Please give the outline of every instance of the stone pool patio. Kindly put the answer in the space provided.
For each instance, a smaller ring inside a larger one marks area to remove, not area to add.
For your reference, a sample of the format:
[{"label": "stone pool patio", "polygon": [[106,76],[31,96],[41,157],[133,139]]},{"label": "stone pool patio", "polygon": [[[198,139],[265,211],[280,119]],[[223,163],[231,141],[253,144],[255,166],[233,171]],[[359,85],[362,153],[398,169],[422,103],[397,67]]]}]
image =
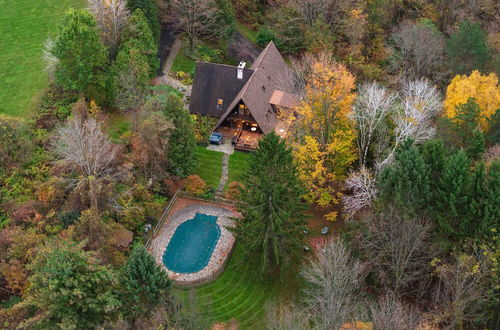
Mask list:
[{"label": "stone pool patio", "polygon": [[[230,217],[238,217],[237,213],[227,208],[214,204],[210,205],[206,203],[188,203],[190,204],[180,209],[176,208],[172,214],[168,216],[167,220],[151,243],[150,250],[156,261],[166,270],[169,277],[177,286],[197,286],[205,284],[214,280],[222,273],[231,253],[235,240],[233,234],[225,228],[235,226]],[[198,272],[186,274],[176,273],[168,269],[163,263],[163,256],[170,241],[174,233],[179,225],[184,222],[193,219],[197,213],[200,213],[218,217],[217,222],[221,231],[221,235],[206,267]]]}]

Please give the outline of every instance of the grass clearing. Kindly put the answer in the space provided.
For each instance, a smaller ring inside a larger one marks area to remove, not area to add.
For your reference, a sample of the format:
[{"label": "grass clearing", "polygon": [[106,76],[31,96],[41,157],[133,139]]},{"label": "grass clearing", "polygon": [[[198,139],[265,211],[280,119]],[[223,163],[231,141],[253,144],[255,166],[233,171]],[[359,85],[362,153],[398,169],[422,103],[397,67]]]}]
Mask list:
[{"label": "grass clearing", "polygon": [[119,143],[123,142],[122,137],[127,133],[132,132],[132,123],[126,115],[122,113],[111,114],[107,124],[109,128],[108,129],[108,134],[111,140],[115,143]]},{"label": "grass clearing", "polygon": [[[243,253],[243,248],[237,245],[227,265],[225,270],[217,280],[205,286],[193,290],[195,301],[199,310],[209,317],[211,322],[226,322],[236,318],[240,329],[261,329],[264,316],[264,310],[266,303],[277,295],[281,294],[280,282],[271,280],[261,279],[255,275],[255,268],[247,262]],[[183,290],[182,293],[186,298],[189,296],[190,290]]]},{"label": "grass clearing", "polygon": [[0,112],[11,116],[28,117],[42,92],[47,86],[48,82],[41,56],[44,41],[54,32],[65,11],[70,8],[83,8],[86,4],[86,0],[0,0],[0,38],[1,42],[0,61]]},{"label": "grass clearing", "polygon": [[240,151],[235,150],[235,151],[229,158],[229,173],[228,180],[226,184],[226,188],[229,183],[236,181],[241,183],[242,175],[248,171],[249,167],[249,160],[253,153]]},{"label": "grass clearing", "polygon": [[212,187],[217,188],[221,177],[222,171],[222,163],[224,153],[210,150],[207,150],[205,146],[197,146],[197,151],[198,159],[197,166],[194,173],[200,176],[208,185]]},{"label": "grass clearing", "polygon": [[172,65],[171,70],[171,71],[175,77],[175,73],[180,72],[184,72],[189,73],[193,78],[196,64],[195,60],[192,59],[186,56],[186,51],[188,47],[187,42],[183,41],[183,42],[175,59]]}]

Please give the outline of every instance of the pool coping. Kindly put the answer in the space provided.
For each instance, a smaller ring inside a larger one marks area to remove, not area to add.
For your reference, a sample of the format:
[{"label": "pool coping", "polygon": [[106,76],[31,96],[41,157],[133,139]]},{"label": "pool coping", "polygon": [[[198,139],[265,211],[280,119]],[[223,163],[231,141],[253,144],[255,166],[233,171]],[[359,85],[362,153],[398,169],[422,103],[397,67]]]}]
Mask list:
[{"label": "pool coping", "polygon": [[[235,240],[235,236],[225,227],[232,227],[235,223],[229,218],[239,216],[236,212],[222,205],[207,205],[207,203],[194,203],[171,213],[155,238],[151,242],[150,250],[158,264],[160,264],[166,271],[169,277],[173,281],[176,286],[187,287],[192,287],[204,285],[216,279],[223,271],[228,261],[234,246]],[[218,241],[206,266],[198,272],[185,274],[186,273],[176,273],[166,267],[163,263],[163,256],[172,237],[179,225],[189,220],[193,219],[196,213],[201,213],[218,217],[216,222],[219,226],[221,233]]]}]

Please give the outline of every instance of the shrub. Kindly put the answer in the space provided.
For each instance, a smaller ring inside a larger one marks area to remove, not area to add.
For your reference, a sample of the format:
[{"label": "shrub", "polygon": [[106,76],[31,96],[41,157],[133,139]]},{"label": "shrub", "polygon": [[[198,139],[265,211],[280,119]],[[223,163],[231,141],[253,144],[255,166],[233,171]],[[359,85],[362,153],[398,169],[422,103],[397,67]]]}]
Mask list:
[{"label": "shrub", "polygon": [[208,189],[208,187],[206,183],[202,180],[200,176],[196,175],[191,175],[186,178],[186,179],[184,183],[184,187],[185,191],[191,194],[197,195],[201,195],[205,193]]},{"label": "shrub", "polygon": [[190,74],[182,71],[179,71],[175,73],[176,77],[176,79],[180,80],[184,85],[190,85],[193,83],[193,79]]},{"label": "shrub", "polygon": [[228,184],[228,189],[225,193],[224,196],[225,198],[234,200],[239,198],[240,194],[240,189],[244,187],[243,184],[242,184],[238,182],[232,182]]}]

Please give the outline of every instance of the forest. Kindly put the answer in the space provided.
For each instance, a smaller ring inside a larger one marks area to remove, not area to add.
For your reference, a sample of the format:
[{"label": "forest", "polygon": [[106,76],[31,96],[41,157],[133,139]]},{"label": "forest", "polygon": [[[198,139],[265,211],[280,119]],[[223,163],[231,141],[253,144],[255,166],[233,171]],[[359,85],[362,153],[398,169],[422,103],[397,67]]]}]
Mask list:
[{"label": "forest", "polygon": [[[500,84],[500,4],[492,0],[90,0],[76,0],[37,18],[38,25],[55,24],[41,39],[15,26],[14,4],[0,16],[6,23],[6,40],[24,39],[40,46],[32,55],[18,51],[14,42],[6,42],[5,57],[0,54],[0,82],[13,84],[0,93],[0,216],[0,329],[500,329]],[[297,106],[279,113],[281,120],[292,124],[285,138],[271,132],[263,136],[254,152],[236,152],[227,159],[206,147],[216,121],[187,111],[197,60],[235,66],[245,54],[244,42],[261,51],[272,41],[290,68]],[[181,192],[198,200],[231,202],[238,214],[230,231],[237,240],[225,271],[213,283],[197,288],[179,288],[149,251],[166,206]],[[44,76],[33,86],[20,85],[15,62],[23,56],[37,58],[44,71],[32,74]],[[16,15],[37,16],[37,6],[23,2],[28,9]],[[221,180],[221,162],[229,171],[227,182]],[[318,231],[326,225],[328,234]]]}]

